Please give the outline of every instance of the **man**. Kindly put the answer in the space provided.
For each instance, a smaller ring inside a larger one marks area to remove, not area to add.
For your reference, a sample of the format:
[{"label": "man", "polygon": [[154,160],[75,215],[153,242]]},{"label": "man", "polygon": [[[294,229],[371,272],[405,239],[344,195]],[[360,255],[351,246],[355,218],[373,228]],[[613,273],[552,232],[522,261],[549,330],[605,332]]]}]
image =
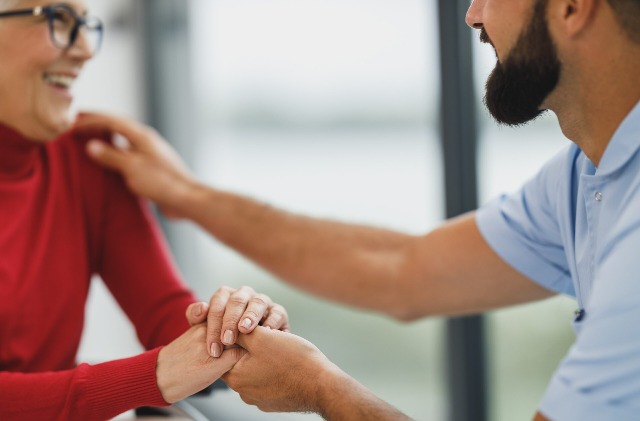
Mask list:
[{"label": "man", "polygon": [[[110,117],[85,116],[79,125],[103,125],[128,137],[133,147],[124,151],[93,142],[88,151],[95,160],[122,172],[133,190],[158,202],[170,215],[191,218],[221,240],[290,283],[320,296],[408,320],[435,314],[454,315],[474,313],[564,293],[576,296],[579,310],[575,321],[577,340],[557,370],[540,405],[536,420],[636,420],[640,418],[640,259],[640,152],[640,0],[475,0],[467,13],[467,24],[481,31],[481,40],[495,47],[498,62],[488,81],[485,102],[493,117],[502,124],[521,125],[535,118],[546,108],[556,113],[564,134],[575,143],[549,162],[518,193],[498,199],[477,211],[446,222],[433,232],[417,237],[374,228],[312,219],[281,212],[246,198],[195,183],[156,134],[134,123]],[[334,366],[309,343],[293,335],[260,328],[237,340],[248,352],[224,378],[248,402],[270,411],[315,411],[333,420],[403,419],[401,415],[376,398]],[[222,339],[209,335],[208,344]],[[232,326],[238,320],[228,320],[222,326]]]}]

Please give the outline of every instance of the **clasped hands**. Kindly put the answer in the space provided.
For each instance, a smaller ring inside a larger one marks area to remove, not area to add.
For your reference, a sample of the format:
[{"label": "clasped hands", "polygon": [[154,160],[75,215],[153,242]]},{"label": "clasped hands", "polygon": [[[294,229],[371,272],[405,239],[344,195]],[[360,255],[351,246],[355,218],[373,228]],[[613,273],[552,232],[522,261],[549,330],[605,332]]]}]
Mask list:
[{"label": "clasped hands", "polygon": [[235,344],[239,335],[251,333],[257,326],[261,325],[276,330],[289,331],[289,324],[287,312],[281,305],[275,304],[267,295],[256,293],[250,286],[237,289],[222,287],[213,295],[208,303],[202,302],[191,304],[186,311],[186,317],[191,327],[182,335],[163,348],[158,355],[156,370],[158,386],[166,402],[172,403],[185,398],[205,388],[233,367],[247,351]]},{"label": "clasped hands", "polygon": [[287,312],[282,306],[273,303],[267,295],[257,293],[248,286],[237,289],[223,287],[214,294],[209,303],[194,303],[187,308],[186,317],[191,326],[185,333],[163,348],[158,355],[156,371],[158,386],[166,402],[173,403],[200,391],[221,377],[246,403],[258,406],[261,410],[286,412],[303,411],[317,411],[317,398],[323,382],[337,369],[313,344],[289,332],[289,322]]},{"label": "clasped hands", "polygon": [[[247,287],[236,289],[223,287],[214,294],[209,303],[195,303],[188,307],[186,314],[191,328],[160,351],[156,368],[156,381],[165,401],[172,403],[185,398],[203,389],[220,377],[246,401],[265,411],[320,411],[321,400],[319,395],[324,383],[334,384],[341,373],[313,344],[289,332],[288,315],[283,307],[272,302],[270,298]],[[88,142],[88,153],[96,161],[121,173],[132,191],[155,202],[168,217],[188,217],[185,209],[179,206],[197,184],[180,158],[155,130],[128,119],[95,114],[85,114],[79,117],[75,129],[89,131],[99,129],[123,135],[129,143],[125,149],[115,148],[101,141]],[[329,391],[336,388],[323,387]]]}]

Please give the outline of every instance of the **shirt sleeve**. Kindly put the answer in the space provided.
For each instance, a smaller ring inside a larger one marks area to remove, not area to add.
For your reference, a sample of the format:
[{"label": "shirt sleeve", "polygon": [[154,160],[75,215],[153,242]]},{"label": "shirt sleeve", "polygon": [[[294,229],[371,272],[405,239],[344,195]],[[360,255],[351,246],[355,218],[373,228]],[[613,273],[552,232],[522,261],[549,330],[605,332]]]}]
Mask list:
[{"label": "shirt sleeve", "polygon": [[[188,326],[184,313],[188,305],[195,301],[193,294],[183,285],[170,257],[159,230],[145,204],[128,192],[122,179],[114,173],[103,170],[88,160],[84,151],[84,140],[66,137],[60,147],[70,174],[69,189],[78,189],[78,205],[83,207],[85,218],[76,221],[85,233],[92,271],[99,273],[136,328],[139,339],[149,351],[132,357],[93,365],[81,364],[72,369],[42,372],[12,372],[0,370],[0,420],[106,420],[139,406],[167,406],[157,385],[156,367],[160,346],[167,344],[186,331]],[[61,343],[54,346],[66,346],[70,352],[75,352],[74,344]]]},{"label": "shirt sleeve", "polygon": [[195,297],[183,283],[171,258],[166,244],[158,226],[148,207],[147,203],[130,193],[121,177],[114,173],[108,173],[105,188],[107,197],[101,226],[102,238],[98,245],[101,249],[99,256],[98,272],[109,289],[134,325],[139,339],[144,346],[149,349],[167,344],[186,331],[189,327],[185,317],[185,311],[188,305],[196,301]]},{"label": "shirt sleeve", "polygon": [[484,238],[493,250],[507,263],[524,275],[548,289],[555,292],[575,295],[564,249],[558,221],[558,206],[560,202],[560,182],[569,179],[566,167],[567,151],[561,153],[544,166],[538,174],[515,193],[501,196],[479,209],[476,214],[477,225]]},{"label": "shirt sleeve", "polygon": [[[624,212],[615,222],[596,259],[596,269],[592,295],[586,306],[586,314],[578,328],[578,338],[556,372],[540,406],[541,412],[551,419],[559,421],[600,421],[604,420],[633,421],[640,419],[640,262],[638,255],[640,248],[640,221],[637,214],[638,207],[621,203]],[[640,192],[636,187],[636,198]]]},{"label": "shirt sleeve", "polygon": [[132,408],[143,406],[167,406],[157,386],[155,372],[158,348],[134,357],[95,365],[82,364],[72,370],[55,372],[27,373],[0,372],[0,407],[2,411],[0,418],[4,421],[41,420],[79,420],[96,421],[110,419]]}]

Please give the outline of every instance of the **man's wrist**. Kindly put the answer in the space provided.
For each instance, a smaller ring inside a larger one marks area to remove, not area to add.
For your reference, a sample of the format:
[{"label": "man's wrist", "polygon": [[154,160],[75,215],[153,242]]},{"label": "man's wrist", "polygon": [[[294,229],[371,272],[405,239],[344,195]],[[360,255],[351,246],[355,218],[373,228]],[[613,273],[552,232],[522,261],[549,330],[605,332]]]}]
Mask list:
[{"label": "man's wrist", "polygon": [[209,196],[212,194],[212,189],[194,180],[186,180],[180,184],[179,191],[174,196],[176,201],[170,205],[171,208],[181,214],[190,219],[195,219],[200,211],[204,208]]},{"label": "man's wrist", "polygon": [[322,416],[326,419],[330,419],[333,409],[341,406],[340,400],[350,398],[345,395],[345,389],[349,390],[343,386],[354,380],[332,363],[329,362],[320,372],[316,384],[317,389],[315,395],[319,398],[313,403],[315,407],[311,409]]}]

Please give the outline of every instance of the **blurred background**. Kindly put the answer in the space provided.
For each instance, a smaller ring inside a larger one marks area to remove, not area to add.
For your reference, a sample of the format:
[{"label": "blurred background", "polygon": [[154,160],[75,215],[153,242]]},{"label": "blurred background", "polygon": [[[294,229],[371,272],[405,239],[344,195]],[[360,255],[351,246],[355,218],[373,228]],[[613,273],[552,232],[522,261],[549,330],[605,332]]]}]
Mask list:
[{"label": "blurred background", "polygon": [[[88,0],[90,11],[105,20],[106,32],[102,53],[88,66],[77,88],[78,108],[123,114],[154,125],[176,147],[198,177],[215,186],[246,194],[278,207],[315,216],[387,227],[413,234],[423,233],[439,224],[447,216],[442,134],[441,30],[438,0]],[[386,400],[417,420],[461,420],[452,408],[462,404],[450,386],[453,351],[445,338],[450,325],[443,319],[434,318],[408,324],[312,298],[284,284],[186,222],[162,222],[178,264],[188,283],[204,301],[220,286],[250,285],[288,308],[294,332],[312,341],[336,364]],[[559,296],[540,303],[497,311],[484,317],[482,368],[486,374],[477,393],[486,404],[487,412],[467,419],[508,421],[531,418],[553,371],[574,338],[569,325],[575,304]],[[479,205],[504,192],[514,191],[549,158],[568,144],[550,115],[520,130],[497,127],[483,109],[481,99],[485,79],[495,63],[494,51],[473,38],[470,59],[463,64],[474,76],[472,116],[477,122],[477,188]],[[94,362],[131,355],[140,350],[131,327],[100,281],[94,280],[88,308],[87,325],[79,360]],[[229,391],[191,400],[213,420],[320,419],[312,415],[263,416],[249,410]],[[466,7],[469,1],[449,0]]]}]

